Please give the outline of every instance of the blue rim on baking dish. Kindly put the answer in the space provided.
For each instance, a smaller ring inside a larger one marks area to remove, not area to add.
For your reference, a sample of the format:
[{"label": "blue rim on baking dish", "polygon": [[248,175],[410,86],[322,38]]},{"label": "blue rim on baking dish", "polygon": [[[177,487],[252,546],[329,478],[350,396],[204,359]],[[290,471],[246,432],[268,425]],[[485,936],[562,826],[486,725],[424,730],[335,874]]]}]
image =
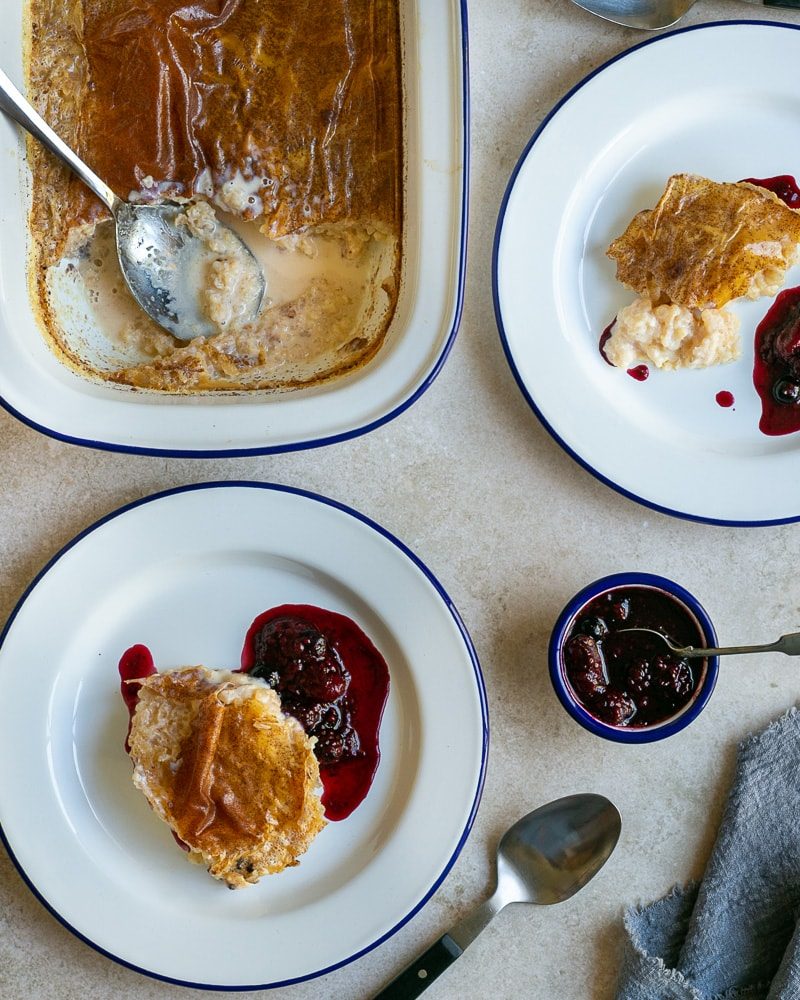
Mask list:
[{"label": "blue rim on baking dish", "polygon": [[[559,136],[563,139],[564,117],[574,126],[577,106],[585,118],[592,98],[586,94],[602,93],[605,98],[612,79],[619,85],[624,76],[630,86],[633,75],[642,73],[644,65],[652,66],[654,62],[644,63],[637,55],[642,49],[650,49],[651,54],[657,52],[652,46],[664,45],[663,55],[659,52],[658,60],[662,62],[670,56],[674,59],[687,51],[694,57],[702,46],[693,40],[698,32],[717,32],[716,48],[723,49],[728,29],[743,29],[754,35],[780,31],[781,52],[795,49],[799,26],[771,21],[737,19],[695,25],[663,33],[639,43],[611,58],[581,80],[551,109],[527,143],[513,170],[503,197],[498,217],[493,247],[492,276],[494,310],[501,342],[510,368],[524,398],[545,429],[561,448],[594,477],[620,494],[658,512],[702,523],[747,527],[792,523],[800,520],[800,515],[797,511],[800,505],[794,491],[780,501],[759,504],[752,501],[749,492],[734,503],[735,489],[726,488],[720,491],[716,502],[704,500],[700,504],[692,494],[681,494],[673,490],[665,490],[646,477],[626,474],[617,463],[609,462],[606,454],[600,462],[600,452],[594,447],[586,447],[586,442],[569,427],[557,410],[543,401],[541,387],[535,389],[536,382],[531,380],[532,362],[527,358],[527,374],[523,363],[526,359],[520,352],[519,302],[515,304],[516,312],[516,327],[509,319],[508,277],[503,289],[503,276],[508,266],[508,253],[503,261],[503,230],[508,228],[509,204],[516,186],[526,178],[523,170],[529,162],[529,157],[545,146],[551,151],[553,128],[560,128]],[[782,462],[779,474],[786,478],[789,465],[788,443],[787,439],[767,439],[760,435],[759,444],[748,441],[741,442],[729,435],[718,448],[712,447],[708,453],[715,458],[727,451],[734,456],[741,454],[749,460],[755,455],[767,454],[766,462]],[[564,300],[558,300],[559,320],[564,322],[563,330],[573,332],[577,329],[567,321],[580,313],[581,306],[586,311],[586,303],[563,305]],[[649,82],[638,89],[642,92],[625,100],[641,102],[647,100],[653,103],[656,99],[658,83]],[[600,146],[585,149],[583,163],[587,171],[594,170],[596,161],[606,155],[606,151],[598,152]],[[575,208],[575,201],[565,205],[559,191],[555,208],[550,211],[548,218],[561,206],[563,211],[573,213],[572,218],[581,222],[586,221]],[[752,37],[743,34],[743,44],[749,41],[751,48],[761,52],[762,61],[767,58],[770,47],[766,45],[754,46]],[[757,470],[748,468],[743,474],[749,484],[765,469],[760,466]],[[536,230],[537,218],[523,211],[522,216],[532,232]],[[536,176],[541,180],[542,160],[541,154],[532,161],[538,164]],[[588,246],[591,238],[583,233],[574,237],[576,245],[583,239]],[[689,158],[678,169],[694,169],[700,173]],[[571,144],[569,155],[576,159],[580,157],[576,144]],[[657,412],[654,424],[654,434],[663,432],[655,423],[664,415]],[[599,171],[597,176],[604,180],[610,175],[611,167],[605,168],[606,173]],[[549,248],[553,237],[553,233],[549,228],[545,239]],[[777,484],[771,492],[774,498],[783,494]],[[630,147],[624,145],[624,140],[618,143],[626,152],[634,148],[632,139]],[[591,232],[592,253],[597,239],[597,232]],[[746,425],[754,434],[758,419],[757,415],[754,423]],[[613,317],[613,311],[604,321],[597,333]],[[551,172],[559,173],[559,167],[550,162]],[[622,163],[621,159],[615,162],[611,155],[608,162],[616,166]],[[739,143],[746,155],[750,155],[748,146]],[[763,111],[763,102],[774,95],[770,91],[766,97],[761,97]],[[741,377],[748,374],[742,366],[738,371]],[[560,280],[547,272],[545,279]],[[600,75],[613,67],[612,73],[606,77]],[[631,130],[646,128],[639,122]],[[683,434],[685,426],[681,424],[677,438]],[[726,494],[730,501],[724,503],[719,499]],[[647,183],[649,190],[655,182],[650,178]],[[641,176],[634,176],[641,188]],[[668,113],[677,114],[670,104]],[[608,394],[618,390],[605,387]],[[593,86],[584,91],[585,86],[593,81]],[[613,133],[614,143],[617,145],[617,133]],[[670,94],[664,96],[665,108]],[[609,133],[608,142],[610,149],[612,133]],[[791,159],[792,164],[798,159],[795,154]],[[536,261],[531,261],[531,268],[536,268]],[[751,403],[742,399],[743,407]],[[630,57],[634,57],[628,64],[624,61]],[[556,253],[562,253],[562,249],[557,246]],[[593,316],[592,329],[597,320]],[[660,182],[666,181],[666,172]],[[517,201],[517,205],[530,203]],[[598,187],[601,182],[595,179],[595,183]],[[527,194],[531,190],[529,180]],[[768,171],[757,175],[766,176]],[[640,137],[644,131],[635,133]],[[648,117],[643,114],[642,122]],[[755,176],[751,173],[741,176]],[[666,440],[663,436],[657,440]]]},{"label": "blue rim on baking dish", "polygon": [[[441,624],[436,626],[436,631],[443,629],[441,634],[451,636],[446,641],[453,644],[452,649],[459,649],[460,665],[457,669],[467,671],[466,675],[459,673],[455,675],[440,674],[437,685],[456,676],[468,676],[472,678],[464,687],[464,705],[469,701],[472,720],[466,728],[476,739],[469,753],[476,766],[474,771],[471,764],[466,764],[463,775],[459,776],[461,805],[459,814],[462,818],[457,825],[454,825],[446,842],[455,846],[447,852],[448,856],[432,858],[426,864],[437,875],[423,886],[412,888],[411,893],[416,900],[416,905],[399,914],[385,915],[386,922],[391,924],[388,929],[377,938],[369,941],[364,946],[345,954],[338,960],[330,963],[321,968],[312,968],[301,975],[290,976],[266,982],[258,982],[250,981],[240,985],[229,980],[221,982],[210,982],[196,981],[188,976],[178,976],[149,968],[144,964],[140,964],[128,957],[121,957],[111,948],[102,946],[89,934],[78,928],[63,915],[64,908],[53,905],[52,898],[58,892],[63,891],[53,887],[52,878],[49,887],[37,881],[36,854],[33,855],[34,865],[28,856],[28,864],[23,864],[20,855],[26,857],[25,851],[36,851],[35,845],[21,844],[19,839],[28,827],[21,827],[19,818],[24,804],[18,803],[15,809],[10,809],[7,800],[4,804],[4,818],[12,817],[13,833],[6,829],[0,829],[0,836],[20,874],[31,890],[49,911],[68,929],[83,941],[113,960],[134,970],[164,981],[176,983],[182,985],[223,991],[265,989],[288,985],[294,982],[299,982],[322,975],[353,961],[379,945],[403,926],[430,898],[439,886],[451,868],[466,841],[474,821],[480,799],[486,772],[489,733],[488,722],[488,712],[485,688],[478,658],[466,629],[458,613],[441,585],[421,560],[388,531],[364,515],[336,501],[302,490],[268,483],[250,482],[226,482],[222,481],[198,484],[165,491],[161,493],[135,501],[104,517],[82,532],[51,559],[27,589],[12,613],[0,637],[0,653],[11,655],[8,648],[9,642],[13,651],[16,642],[18,651],[27,640],[24,635],[32,635],[29,630],[36,627],[35,619],[37,619],[36,602],[44,599],[47,607],[52,606],[52,597],[64,583],[58,583],[59,573],[74,571],[75,567],[81,565],[80,560],[81,556],[90,560],[89,565],[96,565],[91,561],[97,559],[104,560],[113,558],[113,555],[104,555],[103,550],[109,548],[108,539],[112,537],[108,532],[112,532],[124,551],[126,545],[130,545],[132,537],[141,538],[141,527],[160,523],[171,531],[175,523],[181,524],[191,520],[199,512],[207,517],[209,511],[217,513],[232,504],[243,504],[248,512],[243,520],[248,520],[254,513],[263,510],[262,499],[268,508],[280,518],[287,510],[291,511],[291,515],[294,520],[297,513],[308,514],[312,507],[318,511],[320,522],[314,530],[321,532],[329,531],[332,522],[340,526],[340,530],[348,539],[352,536],[365,539],[365,552],[374,554],[380,551],[388,553],[387,558],[395,561],[397,577],[403,581],[413,578],[419,581],[412,586],[421,588],[419,594],[429,593],[432,600],[425,599],[433,619]],[[104,823],[108,824],[118,805],[116,802],[103,802],[97,793],[92,801],[91,777],[85,767],[82,771],[76,758],[76,763],[66,762],[63,767],[71,772],[74,765],[80,772],[80,796],[89,795],[89,810],[99,809],[97,818],[87,820],[92,826],[97,822],[104,836],[108,835],[108,841],[114,848],[110,857],[100,858],[98,854],[107,853],[102,840],[93,840],[94,835],[89,826],[80,826],[85,821],[79,817],[75,829],[70,831],[72,837],[76,842],[67,848],[72,853],[68,855],[62,853],[64,857],[80,857],[80,852],[85,851],[88,860],[81,860],[81,864],[89,866],[96,871],[96,883],[93,890],[95,894],[105,885],[113,892],[120,862],[124,873],[126,857],[130,862],[129,856],[125,852],[130,845],[115,839],[116,830],[110,825],[107,831]],[[223,908],[211,913],[202,913],[202,919],[214,920],[223,925],[231,924],[231,933],[236,935],[237,941],[244,941],[243,935],[247,933],[262,934],[271,920],[279,923],[284,919],[297,921],[297,914],[290,910],[285,911],[278,908],[277,914],[261,914],[259,920],[254,920],[250,912],[229,911],[224,901],[220,904]],[[47,712],[40,704],[34,711],[37,721],[40,715],[48,717],[48,745],[51,749],[55,746],[54,754],[58,754],[60,734],[58,730],[59,723],[52,720],[51,716],[54,712],[54,704],[58,708],[57,699],[64,696],[57,694],[57,687],[68,687],[74,682],[76,692],[86,687],[82,677],[64,679],[64,668],[63,664],[58,670],[54,685],[51,690],[51,696],[48,700]],[[430,792],[430,781],[439,782],[439,777],[431,774],[430,761],[424,762],[419,767],[428,770],[428,774],[422,778],[422,771],[418,770],[414,782],[421,781],[424,787],[422,792],[414,791],[415,803],[411,808],[414,814],[410,819],[400,814],[399,824],[416,823],[416,813],[422,804],[419,799],[419,794],[426,795]],[[50,779],[56,782],[55,789],[58,793],[59,803],[47,804],[47,809],[52,808],[54,815],[59,815],[58,810],[64,810],[65,821],[74,820],[78,814],[77,809],[70,812],[61,800],[62,795],[67,798],[71,791],[63,777],[58,780],[53,772]],[[144,898],[140,901],[130,890],[120,898],[127,900],[128,904],[146,908],[150,906],[153,898],[152,887],[139,887]],[[391,777],[400,766],[399,762],[392,763],[388,757],[389,771],[385,788],[380,792],[381,796],[402,794],[395,777]],[[65,732],[78,733],[80,726],[80,717],[83,710],[75,701],[76,712],[73,718],[69,712],[55,714],[64,714],[70,717],[63,723]],[[178,907],[176,912],[180,915],[180,906],[186,907],[188,898],[193,904],[195,897],[187,897],[180,902],[175,902],[185,889],[185,883],[174,882],[172,895],[173,901],[173,908]],[[368,859],[364,864],[373,865],[369,870],[359,868],[357,878],[362,881],[361,892],[365,883],[372,885],[375,877],[374,859]],[[79,638],[75,640],[72,632],[68,632],[70,654],[68,659],[72,660],[76,652],[80,653],[80,645],[83,640]],[[413,703],[420,693],[414,688],[411,695],[398,693],[399,705],[406,706]],[[347,858],[337,856],[325,859],[323,866],[332,864],[336,867],[348,868]],[[88,912],[95,914],[91,907],[97,907],[89,898],[78,904],[77,912],[83,916]],[[187,529],[186,537],[177,539],[175,552],[180,554],[191,541],[191,529]],[[352,875],[342,875],[342,889],[337,889],[333,894],[340,902],[342,898],[342,891],[348,888]],[[291,895],[297,892],[299,885],[301,897],[304,890],[301,883],[296,882],[290,887],[285,887],[280,891],[287,892]],[[13,779],[6,775],[3,780],[3,788],[7,790],[14,787],[13,781],[25,780],[25,777]],[[200,871],[194,871],[186,865],[192,880],[201,878],[205,884],[207,877]],[[176,914],[172,910],[156,916],[162,923],[166,919],[175,921]],[[115,866],[113,877],[110,881],[104,864],[110,861]],[[155,885],[163,888],[163,884],[158,880],[163,878],[164,872],[160,870],[154,872]],[[414,674],[413,683],[417,685],[423,675],[432,672],[416,670]],[[69,735],[69,740],[77,739],[76,750],[79,755],[87,751],[81,749],[79,735]],[[407,883],[413,869],[405,868],[401,864],[401,875]],[[101,580],[93,582],[87,580],[86,584],[91,594],[91,588],[99,588],[103,585]],[[130,823],[131,815],[129,811],[126,816],[117,817],[114,821],[123,824]],[[386,811],[386,804],[382,801],[376,804],[377,814],[380,815]],[[38,823],[43,826],[43,821],[40,815],[37,819],[30,817],[25,820],[26,824]],[[107,700],[109,691],[116,691],[116,684],[108,691],[100,692],[99,696],[103,701]],[[98,609],[97,618],[109,617],[104,609]],[[394,852],[403,849],[403,843],[396,843],[391,847]],[[190,956],[181,961],[191,964],[196,961],[196,956]],[[318,906],[318,890],[312,894],[315,900],[310,906]],[[87,649],[92,649],[96,635],[89,638]],[[374,827],[370,826],[362,833],[366,836],[371,836]],[[270,906],[275,904],[275,894],[270,890]],[[151,818],[145,806],[143,812],[148,813],[145,818],[149,828]],[[231,538],[235,540],[240,529],[233,528]],[[34,611],[30,613],[30,605],[27,609],[25,604],[32,601],[34,605]],[[405,731],[409,717],[402,716],[405,720],[401,727]],[[72,694],[67,694],[66,705],[71,705]],[[104,730],[98,737],[104,741],[108,735]],[[83,785],[84,779],[90,782],[88,789],[84,790]],[[447,711],[447,706],[440,706],[435,712]],[[229,544],[229,540],[225,540],[219,550],[224,552],[224,546]],[[16,621],[21,623],[16,632],[12,631]],[[355,838],[353,849],[358,849],[359,838]],[[185,864],[180,858],[178,864],[182,872]],[[119,740],[120,757],[126,765]],[[302,864],[300,869],[293,869],[291,873],[293,876],[302,869]],[[135,831],[130,835],[138,845]],[[129,533],[130,539],[124,534],[120,534],[121,529]],[[51,759],[49,765],[51,772],[55,766]],[[212,888],[217,891],[221,887],[213,883]],[[92,727],[103,726],[98,722],[93,722]],[[222,893],[226,900],[231,898],[228,893]],[[246,925],[252,926],[252,932],[246,931]],[[392,856],[385,864],[394,862],[394,856]],[[115,628],[118,626],[107,626],[103,624],[102,628]],[[312,889],[316,875],[312,873]],[[81,872],[77,871],[77,877],[80,882]],[[84,810],[84,804],[82,800],[79,807]],[[43,765],[32,765],[34,770]],[[135,817],[133,824],[135,826],[139,817]],[[313,918],[319,921],[319,912]],[[104,918],[107,922],[110,918],[107,913]],[[79,597],[79,601],[92,598]],[[101,674],[105,674],[105,665],[101,670]],[[409,735],[405,733],[401,739],[406,739]],[[388,753],[392,745],[391,741],[387,748]],[[219,491],[216,496],[209,491]],[[427,681],[422,681],[422,691]],[[92,919],[97,920],[102,919],[93,915]],[[137,911],[133,910],[132,915],[134,919]],[[96,663],[94,667],[81,669],[97,669]],[[21,849],[15,852],[14,845]],[[93,937],[102,937],[98,932]],[[125,515],[129,515],[126,528],[126,520]],[[129,628],[127,622],[122,629]],[[30,812],[29,804],[24,808]],[[401,678],[397,677],[402,689]],[[87,544],[90,552],[87,558]],[[319,566],[323,566],[325,556]],[[53,756],[48,749],[48,757]],[[85,744],[90,747],[91,740]],[[261,905],[263,901],[259,900],[257,905]],[[197,568],[192,571],[197,575]],[[330,888],[331,883],[324,883]],[[161,825],[154,821],[156,827]],[[300,920],[305,919],[301,913]],[[336,944],[334,950],[341,945]],[[19,627],[23,632],[20,636]],[[98,843],[101,849],[98,853]],[[256,961],[261,962],[260,956]],[[94,703],[90,703],[91,710]],[[34,873],[30,870],[34,866]],[[19,683],[23,682],[20,676]],[[210,923],[209,928],[214,929]],[[81,546],[81,541],[86,543]],[[193,880],[192,887],[196,884]],[[339,515],[345,515],[344,519]],[[118,929],[113,933],[118,933]],[[411,701],[406,700],[410,697]],[[409,797],[408,802],[412,801]]]},{"label": "blue rim on baking dish", "polygon": [[[447,173],[454,181],[447,193],[447,218],[438,226],[446,236],[447,252],[441,253],[441,273],[437,279],[446,290],[435,304],[438,310],[428,342],[415,335],[413,358],[406,350],[388,378],[372,379],[368,391],[357,388],[380,364],[381,352],[352,379],[345,377],[339,382],[349,395],[355,387],[359,394],[325,400],[325,387],[311,391],[310,404],[323,400],[325,407],[323,419],[305,419],[306,427],[298,428],[294,409],[276,424],[274,415],[254,407],[255,397],[241,397],[241,412],[222,423],[212,407],[229,399],[224,393],[211,397],[194,396],[185,401],[186,418],[176,422],[168,440],[161,431],[139,445],[127,429],[132,425],[125,410],[116,422],[123,430],[94,435],[95,427],[104,428],[103,419],[86,415],[102,412],[107,403],[94,398],[99,388],[125,400],[124,389],[97,386],[82,378],[89,385],[80,399],[66,394],[75,431],[57,419],[59,410],[26,404],[28,400],[47,398],[49,383],[60,391],[49,371],[38,376],[24,391],[0,388],[0,406],[27,426],[60,441],[114,452],[184,458],[242,457],[291,452],[347,441],[375,430],[409,409],[434,382],[448,357],[459,328],[463,311],[467,252],[470,133],[467,0],[449,0],[439,11],[409,3],[409,10],[425,13],[428,22],[434,13],[450,29],[444,41],[452,67],[453,110],[448,120],[452,126],[453,142],[426,123],[425,136],[436,134],[436,142],[448,142],[446,154],[433,149],[425,162],[426,218],[437,217],[428,203],[434,196],[441,197],[442,157],[446,155]],[[414,332],[431,329],[431,303],[417,308],[419,285],[412,273],[407,294]],[[202,431],[186,430],[195,426],[197,403],[208,400],[207,423],[214,440],[203,439]],[[430,55],[435,33],[429,30],[420,44],[428,46],[425,64],[438,74],[441,62]],[[24,276],[13,274],[5,286],[24,285]],[[341,419],[343,404],[353,404],[351,416]],[[393,344],[405,342],[402,329]],[[138,401],[143,395],[132,391],[129,396]],[[161,427],[156,413],[150,423]],[[391,346],[391,363],[398,352]],[[287,394],[296,400],[303,393]],[[36,385],[44,377],[44,388]]]},{"label": "blue rim on baking dish", "polygon": [[681,731],[697,718],[706,706],[713,693],[719,673],[719,656],[709,657],[702,682],[693,697],[679,713],[666,721],[650,727],[634,728],[615,727],[604,723],[585,709],[573,692],[566,676],[563,655],[564,643],[579,612],[593,599],[611,590],[627,587],[644,587],[664,592],[685,606],[696,620],[703,635],[706,647],[716,647],[718,643],[715,629],[707,612],[694,595],[675,582],[659,575],[637,572],[626,572],[606,576],[587,585],[569,601],[559,616],[551,634],[548,651],[549,674],[555,692],[562,705],[571,717],[588,731],[610,741],[629,744],[640,744],[660,741]]}]

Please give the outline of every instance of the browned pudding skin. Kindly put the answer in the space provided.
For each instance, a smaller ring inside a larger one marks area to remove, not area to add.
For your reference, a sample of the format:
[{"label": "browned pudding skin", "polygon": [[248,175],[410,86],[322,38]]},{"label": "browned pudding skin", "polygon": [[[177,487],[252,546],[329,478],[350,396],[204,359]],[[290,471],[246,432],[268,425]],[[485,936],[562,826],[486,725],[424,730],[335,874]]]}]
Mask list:
[{"label": "browned pudding skin", "polygon": [[[263,206],[257,225],[272,239],[304,229],[346,222],[383,226],[399,235],[402,197],[402,142],[399,17],[396,0],[112,0],[29,0],[31,41],[29,86],[40,111],[121,198],[136,190],[146,197],[189,196],[204,192],[209,180],[216,191],[236,173],[255,185],[252,215]],[[45,270],[74,248],[68,239],[76,224],[94,221],[108,214],[83,185],[37,149],[30,148],[36,186],[47,196],[34,199],[31,227],[39,234],[38,295],[48,327],[53,320],[43,293]]]},{"label": "browned pudding skin", "polygon": [[[397,25],[392,3],[366,0],[289,0],[267,4],[245,0],[207,0],[185,4],[174,0],[83,0],[83,41],[89,82],[81,111],[81,153],[121,197],[139,188],[145,175],[168,184],[172,193],[190,196],[205,170],[219,184],[237,167],[247,177],[263,177],[262,196],[270,236],[279,236],[303,226],[334,222],[344,218],[375,217],[396,222],[399,194],[395,167],[399,140],[399,94],[384,83],[397,77]],[[85,188],[73,186],[78,217],[87,216]]]}]

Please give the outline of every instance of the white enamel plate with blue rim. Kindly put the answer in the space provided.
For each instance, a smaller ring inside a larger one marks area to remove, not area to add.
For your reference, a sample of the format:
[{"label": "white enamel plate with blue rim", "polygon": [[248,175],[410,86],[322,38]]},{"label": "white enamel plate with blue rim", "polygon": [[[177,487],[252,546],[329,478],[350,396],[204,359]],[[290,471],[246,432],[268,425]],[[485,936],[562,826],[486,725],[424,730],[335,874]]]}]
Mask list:
[{"label": "white enamel plate with blue rim", "polygon": [[[485,692],[478,662],[464,626],[442,588],[419,560],[387,532],[354,511],[311,494],[262,484],[213,483],[158,495],[124,508],[83,533],[50,563],[21,600],[0,643],[0,829],[21,875],[55,916],[85,941],[115,960],[153,976],[188,985],[222,989],[256,989],[310,978],[350,961],[388,937],[428,900],[455,860],[472,825],[485,773],[488,732]],[[161,669],[197,663],[223,668],[237,667],[246,629],[258,612],[283,603],[312,603],[351,616],[373,640],[390,665],[391,689],[380,733],[382,757],[373,786],[363,804],[346,820],[326,826],[296,867],[234,893],[187,860],[131,781],[131,766],[123,747],[128,718],[119,694],[117,664],[120,654],[133,643],[147,643]]]},{"label": "white enamel plate with blue rim", "polygon": [[[635,295],[615,281],[615,269],[604,250],[639,210],[654,206],[672,173],[691,172],[720,181],[800,173],[800,91],[797,86],[800,34],[796,27],[766,22],[728,22],[685,29],[647,41],[616,58],[582,81],[549,115],[529,143],[512,176],[497,226],[494,265],[495,310],[507,356],[524,395],[553,437],[590,472],[620,492],[653,508],[692,519],[731,524],[765,524],[800,520],[800,434],[768,438],[758,430],[761,406],[752,383],[754,330],[772,302],[768,299],[731,305],[741,320],[742,358],[731,364],[698,371],[662,372],[652,369],[648,381],[639,382],[604,362],[597,347],[602,330]],[[715,402],[718,391],[731,391],[736,403],[727,410]],[[787,275],[786,287],[800,285],[800,266]]]}]

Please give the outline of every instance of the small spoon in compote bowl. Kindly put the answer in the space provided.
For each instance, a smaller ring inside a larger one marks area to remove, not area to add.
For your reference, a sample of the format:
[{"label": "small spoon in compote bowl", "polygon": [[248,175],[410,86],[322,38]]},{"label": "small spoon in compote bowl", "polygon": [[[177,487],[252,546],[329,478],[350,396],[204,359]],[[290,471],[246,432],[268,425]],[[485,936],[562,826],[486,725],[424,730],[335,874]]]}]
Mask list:
[{"label": "small spoon in compote bowl", "polygon": [[199,336],[212,336],[221,330],[220,322],[201,305],[201,293],[208,270],[223,257],[234,265],[237,284],[237,313],[242,322],[252,321],[258,313],[265,293],[265,280],[261,267],[250,250],[237,234],[218,220],[214,221],[213,240],[202,239],[185,224],[187,205],[166,202],[158,204],[133,204],[118,197],[45,122],[0,69],[0,109],[20,125],[74,172],[106,206],[114,219],[119,262],[123,276],[134,299],[155,322],[178,339],[188,341]]},{"label": "small spoon in compote bowl", "polygon": [[783,635],[777,640],[769,644],[725,647],[720,648],[684,647],[676,646],[660,632],[649,628],[634,627],[625,629],[618,629],[616,634],[631,632],[637,632],[648,633],[658,637],[672,653],[684,658],[703,658],[720,655],[777,652],[792,656],[800,655],[800,632]]}]

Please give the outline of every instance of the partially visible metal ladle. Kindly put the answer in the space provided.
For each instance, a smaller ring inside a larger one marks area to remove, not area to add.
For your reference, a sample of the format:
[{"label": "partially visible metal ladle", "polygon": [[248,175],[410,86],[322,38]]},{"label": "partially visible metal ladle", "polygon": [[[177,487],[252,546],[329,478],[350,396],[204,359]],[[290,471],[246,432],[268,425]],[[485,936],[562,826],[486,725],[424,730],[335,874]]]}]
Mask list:
[{"label": "partially visible metal ladle", "polygon": [[579,794],[556,800],[529,813],[512,826],[502,837],[497,854],[497,886],[492,896],[437,941],[378,995],[374,1000],[414,1000],[456,960],[499,911],[509,904],[519,902],[545,905],[565,901],[588,883],[603,866],[616,846],[621,830],[621,818],[615,806],[603,796],[592,794]]},{"label": "partially visible metal ladle", "polygon": [[614,634],[641,632],[651,634],[658,637],[671,652],[684,658],[694,658],[735,654],[742,654],[772,652],[779,652],[792,656],[800,655],[800,633],[790,633],[769,644],[713,648],[679,647],[675,645],[660,632],[653,629],[637,627],[623,629],[617,629]]},{"label": "partially visible metal ladle", "polygon": [[[185,211],[185,206],[169,203],[154,205],[132,204],[121,199],[58,137],[0,69],[0,108],[39,141],[72,170],[110,210],[115,222],[117,252],[122,273],[134,298],[155,322],[181,340],[190,340],[198,336],[211,336],[221,331],[201,309],[198,274],[215,259],[215,254],[185,226],[176,226],[176,218]],[[265,292],[265,282],[262,270],[249,248],[231,229],[218,222],[217,226],[225,228],[227,242],[235,240],[237,263],[248,270],[248,280],[240,285],[248,289],[246,301],[236,303],[241,322],[255,319]]]}]

